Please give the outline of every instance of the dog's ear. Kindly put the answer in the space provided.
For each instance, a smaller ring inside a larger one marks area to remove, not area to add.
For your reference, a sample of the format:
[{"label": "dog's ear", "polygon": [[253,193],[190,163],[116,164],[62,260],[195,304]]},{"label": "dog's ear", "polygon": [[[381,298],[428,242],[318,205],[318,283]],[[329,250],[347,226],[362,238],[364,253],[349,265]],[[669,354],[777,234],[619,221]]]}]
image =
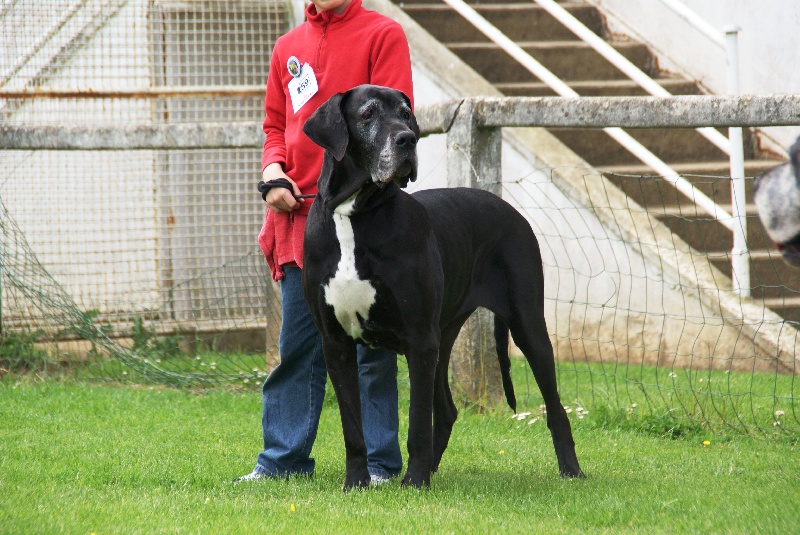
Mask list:
[{"label": "dog's ear", "polygon": [[331,97],[314,112],[304,124],[302,130],[312,141],[331,153],[337,161],[341,161],[344,157],[349,140],[347,125],[342,110],[342,102],[346,93],[338,93]]},{"label": "dog's ear", "polygon": [[[409,127],[411,128],[415,135],[418,141],[420,137],[420,130],[413,111],[412,110],[411,118],[409,123]],[[400,92],[403,96],[407,105],[408,105],[409,109],[413,109],[412,106],[411,100],[404,92]]]}]

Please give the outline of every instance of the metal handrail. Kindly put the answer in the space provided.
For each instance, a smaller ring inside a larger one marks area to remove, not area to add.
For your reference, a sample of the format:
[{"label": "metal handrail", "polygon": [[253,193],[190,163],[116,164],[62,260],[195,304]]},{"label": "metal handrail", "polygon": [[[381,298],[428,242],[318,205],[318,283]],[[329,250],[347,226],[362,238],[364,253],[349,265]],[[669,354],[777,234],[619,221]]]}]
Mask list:
[{"label": "metal handrail", "polygon": [[713,43],[723,49],[726,49],[726,43],[720,32],[708,23],[693,11],[680,1],[674,0],[659,0],[674,12],[681,18],[703,34]]},{"label": "metal handrail", "polygon": [[[732,214],[738,224],[733,227],[733,247],[731,251],[732,273],[734,288],[743,296],[750,296],[750,277],[749,254],[747,243],[746,204],[744,173],[743,138],[742,128],[729,128],[731,193]],[[742,29],[733,24],[727,26],[720,32],[714,28],[679,0],[659,0],[667,7],[701,33],[714,44],[725,50],[727,66],[727,85],[728,93],[734,95],[740,93],[738,66],[739,62],[738,45],[738,32]]]},{"label": "metal handrail", "polygon": [[[636,157],[670,182],[673,186],[690,199],[699,207],[714,217],[729,230],[733,230],[734,224],[731,215],[695,187],[645,147],[620,128],[613,127],[602,129]],[[580,95],[531,56],[462,0],[443,0],[448,4],[523,66],[562,97],[579,97]]]},{"label": "metal handrail", "polygon": [[[553,0],[532,0],[544,9],[584,42],[590,46],[633,81],[653,96],[671,96],[671,93],[661,86],[605,41]],[[696,129],[697,131],[726,154],[730,154],[730,144],[728,139],[718,131],[712,128],[706,127]]]}]

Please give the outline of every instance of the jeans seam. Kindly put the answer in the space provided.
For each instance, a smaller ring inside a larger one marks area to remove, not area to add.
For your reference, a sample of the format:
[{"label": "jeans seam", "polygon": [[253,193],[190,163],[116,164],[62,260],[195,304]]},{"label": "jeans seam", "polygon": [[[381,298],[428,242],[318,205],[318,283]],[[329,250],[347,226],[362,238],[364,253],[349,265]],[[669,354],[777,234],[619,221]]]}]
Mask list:
[{"label": "jeans seam", "polygon": [[311,379],[308,383],[309,388],[308,395],[309,408],[307,421],[305,431],[305,436],[302,450],[305,451],[308,445],[313,418],[314,396],[313,380],[318,353],[320,351],[320,347],[316,345],[313,351],[314,351],[313,357],[311,363],[311,372],[310,370]]}]

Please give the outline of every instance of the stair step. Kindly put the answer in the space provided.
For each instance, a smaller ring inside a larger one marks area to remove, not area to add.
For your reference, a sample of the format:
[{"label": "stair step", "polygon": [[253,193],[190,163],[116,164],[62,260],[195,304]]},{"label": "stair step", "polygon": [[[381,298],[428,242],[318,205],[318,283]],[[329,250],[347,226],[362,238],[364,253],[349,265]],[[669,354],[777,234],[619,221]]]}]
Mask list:
[{"label": "stair step", "polygon": [[[645,96],[650,95],[634,81],[625,79],[617,80],[571,80],[568,85],[582,96]],[[530,96],[534,97],[549,96],[554,96],[555,92],[542,82],[524,82],[520,83],[498,83],[493,85],[506,96]],[[703,93],[695,82],[679,77],[659,77],[654,80],[673,95],[696,95]]]},{"label": "stair step", "polygon": [[[670,162],[669,165],[677,172],[683,175],[718,177],[726,177],[730,175],[729,161],[723,160],[715,161],[693,162]],[[647,165],[639,164],[613,165],[601,166],[597,168],[604,172],[622,175],[644,176],[653,175],[653,171]],[[745,161],[745,176],[752,178],[783,162],[779,160],[753,159]]]},{"label": "stair step", "polygon": [[[656,129],[626,129],[628,134],[664,161],[673,164],[681,162],[707,162],[728,160],[728,156],[710,142],[694,129],[686,128]],[[640,164],[639,160],[621,145],[612,139],[600,129],[583,129],[549,128],[550,132],[576,153],[581,155],[589,164],[599,168]],[[746,148],[745,157],[752,158],[752,151]]]},{"label": "stair step", "polygon": [[766,307],[773,308],[778,308],[787,307],[796,308],[800,309],[800,296],[793,296],[789,297],[777,297],[758,299],[758,301],[763,302]]},{"label": "stair step", "polygon": [[[472,6],[477,12],[513,40],[520,41],[579,40],[574,34],[539,6],[528,0],[527,2],[517,3],[500,2],[487,4],[481,3]],[[404,11],[418,22],[425,23],[433,37],[442,42],[489,42],[488,38],[463,17],[455,14],[447,4],[441,3],[410,3],[401,4]],[[569,2],[561,5],[570,13],[595,33],[602,36],[604,32],[604,25],[602,17],[596,9],[588,4]]]},{"label": "stair step", "polygon": [[[670,217],[697,218],[708,219],[709,215],[692,203],[693,204],[687,204],[657,207],[649,207],[647,212],[658,217]],[[757,216],[757,211],[756,204],[748,203],[745,206],[745,216]],[[732,204],[717,203],[721,208],[729,213],[732,213]]]},{"label": "stair step", "polygon": [[781,316],[787,321],[794,322],[800,322],[800,297],[793,297],[773,297],[762,299],[754,298],[754,300],[764,304],[764,306]]},{"label": "stair step", "polygon": [[[603,80],[626,79],[625,75],[610,63],[601,57],[588,45],[580,41],[535,41],[516,43],[524,50],[563,81],[592,79]],[[540,80],[507,54],[502,48],[493,43],[466,43],[452,42],[445,45],[492,84],[503,83],[535,82]],[[649,51],[644,45],[627,40],[622,40],[610,43],[616,50],[644,72],[651,76],[657,75],[656,63]]]}]

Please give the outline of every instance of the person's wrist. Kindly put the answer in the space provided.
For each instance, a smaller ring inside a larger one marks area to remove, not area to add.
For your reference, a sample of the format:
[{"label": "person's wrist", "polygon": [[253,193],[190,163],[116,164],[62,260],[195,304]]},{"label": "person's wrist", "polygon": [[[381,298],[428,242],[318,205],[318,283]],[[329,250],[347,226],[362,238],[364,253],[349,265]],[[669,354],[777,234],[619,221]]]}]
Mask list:
[{"label": "person's wrist", "polygon": [[262,179],[266,182],[280,178],[288,178],[284,172],[280,164],[271,164],[265,168],[262,173]]}]

